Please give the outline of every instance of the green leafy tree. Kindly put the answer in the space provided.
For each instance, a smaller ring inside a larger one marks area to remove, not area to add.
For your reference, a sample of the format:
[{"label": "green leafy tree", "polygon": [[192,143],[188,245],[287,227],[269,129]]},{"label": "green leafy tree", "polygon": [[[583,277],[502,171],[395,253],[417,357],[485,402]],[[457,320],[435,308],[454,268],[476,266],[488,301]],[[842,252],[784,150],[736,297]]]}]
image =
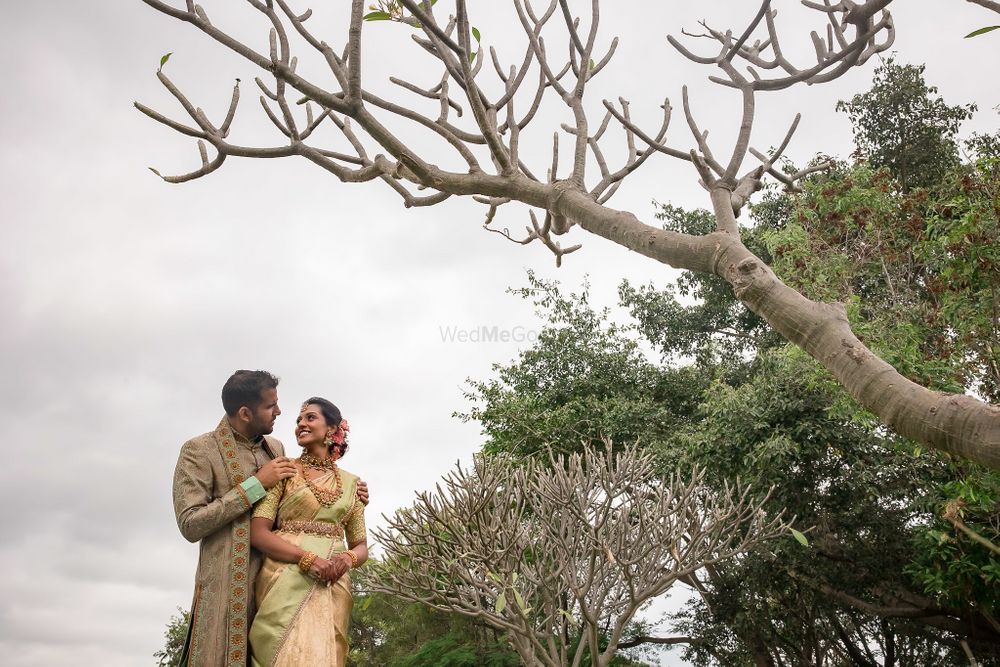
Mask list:
[{"label": "green leafy tree", "polygon": [[819,177],[808,185],[787,226],[767,236],[776,268],[785,279],[827,299],[847,303],[850,316],[858,323],[859,333],[906,375],[944,392],[969,389],[994,401],[1000,398],[1000,231],[997,212],[1000,207],[1000,174],[996,161],[983,161],[974,167],[954,170],[936,186],[934,193],[924,189],[902,193],[887,172],[873,172],[864,165]]},{"label": "green leafy tree", "polygon": [[[997,557],[1000,477],[988,470],[927,454],[917,445],[887,433],[868,412],[860,409],[820,367],[773,335],[743,311],[715,276],[688,274],[672,289],[621,287],[622,301],[637,318],[633,329],[590,309],[587,294],[563,296],[556,285],[532,279],[520,295],[533,298],[550,322],[535,346],[510,365],[498,367],[493,381],[473,383],[470,417],[482,420],[491,451],[524,452],[550,439],[567,448],[614,427],[619,437],[647,438],[668,468],[695,463],[714,473],[719,483],[737,476],[766,485],[775,484],[774,502],[795,512],[809,536],[807,549],[792,541],[705,572],[695,585],[702,592],[678,626],[693,642],[687,655],[700,664],[820,663],[824,656],[862,664],[927,664],[964,660],[964,640],[986,665],[996,660],[1000,637],[994,610],[998,608]],[[888,171],[842,165],[809,181],[800,195],[770,192],[752,209],[756,223],[745,239],[791,283],[815,298],[845,303],[853,325],[873,347],[907,374],[930,386],[996,396],[997,198],[996,159],[980,152],[973,166],[954,167],[934,188],[905,192]],[[678,402],[666,420],[660,411],[642,420],[643,403],[621,388],[616,394],[601,388],[635,386],[640,376],[650,388],[687,379],[698,400]],[[662,206],[660,218],[668,229],[694,230],[710,221],[707,213]],[[551,416],[568,407],[594,410],[584,435],[562,427],[549,430]],[[640,351],[652,345],[666,363],[657,364]],[[514,421],[538,426],[530,435],[514,427]],[[574,361],[570,370],[560,363],[563,348]],[[671,425],[656,434],[648,429],[656,422]],[[618,380],[594,376],[618,371]]]},{"label": "green leafy tree", "polygon": [[[985,162],[988,165],[992,165],[995,169],[996,161],[1000,160],[1000,129],[990,133],[975,133],[968,139],[964,143],[970,161],[976,164]],[[994,111],[1000,112],[1000,105],[994,107]]]},{"label": "green leafy tree", "polygon": [[[975,392],[995,400],[1000,396],[1000,256],[997,249],[1000,242],[1000,171],[996,158],[979,156],[974,166],[956,168],[931,190],[900,191],[886,172],[873,172],[862,166],[818,178],[806,188],[786,229],[768,235],[777,268],[792,284],[810,281],[812,290],[825,290],[827,298],[854,304],[848,309],[869,344],[880,350],[908,376],[917,377],[928,386]],[[997,607],[997,555],[957,527],[956,521],[969,522],[973,532],[996,544],[999,476],[972,466],[958,468],[959,478],[932,490],[938,521],[923,534],[924,549],[919,552],[926,569],[911,568],[911,573],[924,582],[927,592],[951,603],[977,601],[986,610]],[[801,262],[802,253],[814,253],[808,268]]]},{"label": "green leafy tree", "polygon": [[961,122],[971,117],[976,108],[975,104],[950,106],[938,95],[936,87],[927,85],[924,79],[925,65],[900,65],[891,57],[876,68],[872,89],[854,96],[850,101],[838,102],[837,109],[847,112],[854,126],[854,139],[859,150],[875,168],[884,167],[900,182],[905,190],[938,183],[949,170],[959,165],[959,154],[955,141]]},{"label": "green leafy tree", "polygon": [[[475,413],[488,421],[489,451],[522,453],[547,440],[566,450],[596,436],[614,416],[600,412],[603,402],[587,392],[617,383],[611,378],[595,379],[595,372],[619,372],[619,386],[627,386],[641,368],[643,377],[663,376],[660,385],[696,377],[697,403],[678,403],[666,429],[651,445],[666,470],[696,464],[707,469],[718,485],[738,476],[764,487],[774,484],[773,507],[786,507],[798,516],[797,525],[808,532],[808,549],[790,538],[726,564],[710,567],[687,582],[702,594],[677,627],[690,641],[689,657],[700,664],[750,664],[762,660],[817,663],[823,654],[846,660],[889,645],[897,656],[910,656],[909,665],[923,665],[955,655],[951,637],[990,633],[990,621],[982,613],[992,599],[982,587],[982,598],[956,596],[951,606],[939,604],[939,596],[910,572],[919,560],[919,543],[925,530],[940,529],[933,505],[922,500],[960,474],[955,465],[931,455],[913,456],[912,445],[888,435],[867,415],[862,414],[812,360],[784,345],[764,347],[751,358],[681,366],[670,363],[680,349],[713,350],[733,337],[707,330],[689,340],[669,339],[656,345],[667,362],[659,364],[639,354],[627,364],[604,364],[608,337],[616,339],[610,350],[635,349],[643,317],[677,315],[676,328],[681,331],[703,318],[704,308],[679,306],[674,292],[623,287],[623,300],[641,315],[634,330],[608,321],[607,314],[590,311],[587,294],[563,295],[556,285],[533,279],[525,291],[553,319],[536,344],[514,362],[499,369],[493,381],[474,384]],[[596,407],[597,416],[575,431],[550,418],[550,402]],[[615,413],[634,417],[616,426],[620,437],[642,438],[649,430],[638,416],[646,404],[639,400],[624,408],[627,398],[617,395]],[[559,393],[544,382],[561,368],[559,351],[570,347],[581,359],[575,366],[582,376],[563,375]],[[971,559],[963,565],[968,576],[987,585],[982,568],[968,569]],[[517,423],[535,423],[534,433],[517,428]],[[538,400],[526,404],[524,396],[532,387]],[[894,602],[899,594],[908,596],[905,604]],[[650,329],[664,330],[658,321]]]},{"label": "green leafy tree", "polygon": [[166,645],[152,656],[157,659],[156,667],[175,667],[179,662],[186,638],[190,621],[190,613],[178,607],[176,615],[171,616],[164,634]]},{"label": "green leafy tree", "polygon": [[515,292],[526,298],[534,298],[548,324],[539,334],[539,344],[525,351],[516,366],[494,366],[496,378],[471,384],[466,396],[473,401],[468,411],[455,413],[460,419],[478,421],[488,437],[483,449],[488,453],[508,452],[524,457],[553,448],[559,451],[578,451],[582,441],[595,446],[604,437],[620,443],[642,442],[652,448],[663,442],[696,407],[698,395],[708,380],[689,368],[665,375],[644,357],[636,339],[628,337],[624,329],[609,321],[608,311],[596,312],[589,308],[587,287],[579,296],[563,297],[554,283],[539,279],[529,272],[529,286]]},{"label": "green leafy tree", "polygon": [[449,665],[453,667],[515,667],[520,664],[515,653],[508,649],[501,635],[468,617],[440,612],[424,604],[411,602],[383,593],[363,591],[355,584],[355,602],[351,620],[349,666],[354,667],[406,667],[424,665]]}]

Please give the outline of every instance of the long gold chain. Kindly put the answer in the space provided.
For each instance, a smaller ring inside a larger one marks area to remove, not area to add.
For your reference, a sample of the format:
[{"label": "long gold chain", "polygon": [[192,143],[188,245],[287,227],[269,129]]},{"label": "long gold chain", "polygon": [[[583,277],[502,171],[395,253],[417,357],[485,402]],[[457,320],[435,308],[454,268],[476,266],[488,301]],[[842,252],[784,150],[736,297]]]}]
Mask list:
[{"label": "long gold chain", "polygon": [[342,481],[339,468],[334,464],[331,468],[335,477],[335,488],[332,490],[320,487],[313,482],[306,474],[304,468],[302,476],[311,492],[319,503],[325,506],[331,506],[337,502],[343,494]]}]

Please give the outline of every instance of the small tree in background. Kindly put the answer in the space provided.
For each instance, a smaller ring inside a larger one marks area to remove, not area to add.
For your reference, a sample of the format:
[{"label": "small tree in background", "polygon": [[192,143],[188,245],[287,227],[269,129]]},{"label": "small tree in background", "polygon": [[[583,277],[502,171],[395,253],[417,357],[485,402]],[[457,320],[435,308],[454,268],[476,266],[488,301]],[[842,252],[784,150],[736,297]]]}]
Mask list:
[{"label": "small tree in background", "polygon": [[886,167],[906,190],[938,183],[947,172],[959,164],[959,153],[955,138],[962,122],[970,118],[976,109],[976,104],[949,106],[937,93],[937,87],[927,85],[924,79],[925,65],[900,65],[890,58],[875,70],[872,89],[854,96],[849,102],[840,101],[836,109],[847,112],[853,125],[855,143],[874,168]]},{"label": "small tree in background", "polygon": [[677,581],[711,564],[730,558],[788,531],[788,522],[762,511],[764,501],[739,484],[710,490],[700,472],[664,478],[657,474],[654,457],[631,447],[614,452],[608,443],[604,451],[588,446],[579,454],[533,458],[516,463],[505,457],[477,457],[471,470],[456,468],[431,493],[421,493],[413,506],[396,512],[387,529],[373,532],[386,551],[385,564],[372,575],[368,588],[424,603],[439,610],[470,616],[505,633],[524,664],[553,666],[589,664],[602,667],[612,663],[630,621],[643,605],[666,592]]},{"label": "small tree in background", "polygon": [[[350,650],[347,667],[417,667],[430,664],[446,667],[519,667],[520,662],[500,634],[468,617],[444,613],[424,605],[382,593],[368,592],[359,585],[358,576],[352,579],[354,601],[350,631]],[[378,565],[370,560],[366,568]]]},{"label": "small tree in background", "polygon": [[153,657],[157,659],[156,667],[173,667],[178,664],[184,645],[190,621],[190,612],[177,607],[178,615],[172,615],[164,633],[166,642],[164,648],[154,653]]}]

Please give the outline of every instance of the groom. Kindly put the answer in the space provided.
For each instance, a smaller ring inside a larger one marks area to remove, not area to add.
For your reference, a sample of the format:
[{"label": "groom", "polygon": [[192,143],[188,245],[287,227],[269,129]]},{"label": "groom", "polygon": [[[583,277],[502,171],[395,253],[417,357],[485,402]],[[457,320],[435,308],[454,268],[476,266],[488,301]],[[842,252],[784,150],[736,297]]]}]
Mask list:
[{"label": "groom", "polygon": [[[295,474],[295,466],[285,455],[282,443],[269,435],[280,412],[277,395],[278,378],[264,371],[238,370],[228,379],[222,390],[222,400],[226,415],[214,431],[193,438],[182,446],[173,480],[173,499],[177,522],[183,537],[192,542],[200,541],[200,551],[190,625],[180,663],[185,667],[247,667],[247,631],[254,612],[253,584],[260,564],[259,554],[251,551],[249,523],[252,506],[266,495],[266,490]],[[359,484],[358,497],[367,505],[367,487]]]}]

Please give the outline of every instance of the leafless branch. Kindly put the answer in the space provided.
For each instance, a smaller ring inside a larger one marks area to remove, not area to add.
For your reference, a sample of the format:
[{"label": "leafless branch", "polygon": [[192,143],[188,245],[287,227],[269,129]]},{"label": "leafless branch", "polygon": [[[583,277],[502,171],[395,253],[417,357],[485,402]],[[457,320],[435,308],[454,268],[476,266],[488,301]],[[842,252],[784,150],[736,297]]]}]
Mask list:
[{"label": "leafless branch", "polygon": [[1000,13],[1000,3],[993,0],[967,0],[967,1],[990,10],[997,13]]},{"label": "leafless branch", "polygon": [[[800,82],[821,83],[838,77],[851,68],[864,63],[870,57],[891,47],[894,39],[894,28],[890,15],[884,11],[891,0],[869,0],[859,3],[848,0],[826,5],[805,1],[804,5],[825,14],[828,18],[830,39],[825,43],[814,31],[811,36],[817,53],[817,63],[811,67],[799,68],[788,61],[783,54],[774,20],[776,13],[766,1],[739,40],[733,41],[731,31],[719,31],[706,26],[707,36],[719,42],[722,48],[716,56],[698,56],[672,36],[668,36],[669,43],[688,59],[701,64],[715,64],[721,67],[737,56],[748,62],[754,91],[779,90]],[[763,17],[767,31],[766,39],[756,41],[751,47],[745,44],[761,22]],[[755,68],[766,70],[780,69],[786,76],[763,80]],[[732,87],[740,86],[729,78],[710,77],[715,82]],[[855,36],[849,41],[845,32],[852,28]],[[882,18],[875,22],[874,15],[883,12]],[[879,43],[878,36],[884,32],[885,39]]]},{"label": "leafless branch", "polygon": [[[525,664],[566,665],[570,651],[564,634],[553,631],[568,620],[587,638],[594,665],[608,665],[618,649],[644,642],[677,643],[687,639],[639,637],[623,642],[623,629],[643,603],[667,591],[674,582],[709,564],[725,559],[788,531],[782,517],[766,517],[761,499],[753,497],[744,486],[712,491],[705,486],[702,473],[659,478],[652,457],[634,448],[612,449],[608,443],[604,450],[587,447],[581,455],[554,455],[517,463],[506,459],[477,457],[471,470],[459,468],[445,476],[432,493],[421,493],[414,504],[387,518],[389,529],[374,532],[387,553],[383,566],[365,582],[367,589],[395,594],[444,611],[472,616],[507,634]],[[597,633],[606,634],[609,642],[603,649],[596,643]]]}]

